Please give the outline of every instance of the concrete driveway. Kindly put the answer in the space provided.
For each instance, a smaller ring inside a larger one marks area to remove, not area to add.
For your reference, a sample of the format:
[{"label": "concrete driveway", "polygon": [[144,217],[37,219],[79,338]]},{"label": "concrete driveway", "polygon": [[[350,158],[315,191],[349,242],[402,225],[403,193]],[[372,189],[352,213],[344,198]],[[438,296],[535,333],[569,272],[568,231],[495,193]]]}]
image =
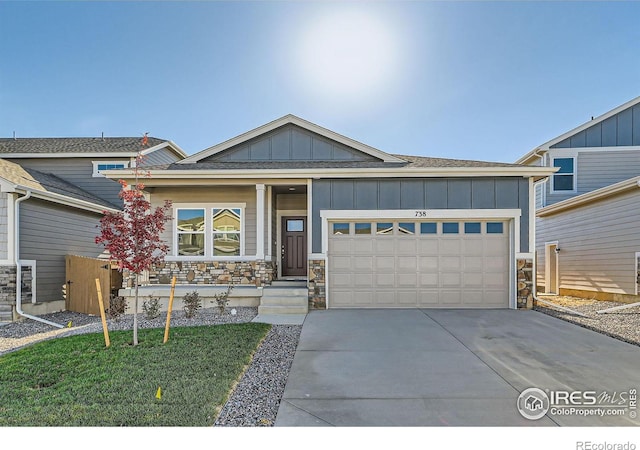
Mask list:
[{"label": "concrete driveway", "polygon": [[[275,426],[541,426],[569,425],[573,426],[640,425],[629,404],[629,390],[640,389],[640,348],[535,311],[497,310],[388,310],[331,310],[310,312],[305,321],[276,421]],[[611,397],[606,404],[597,403],[604,415],[625,408],[623,416],[578,415],[587,414],[585,406],[574,405],[574,411],[564,408],[552,415],[553,403],[545,416],[537,420],[525,419],[517,409],[518,397],[523,390],[533,387],[550,391],[596,391],[597,396],[604,392]],[[620,407],[620,392],[626,400]]]}]

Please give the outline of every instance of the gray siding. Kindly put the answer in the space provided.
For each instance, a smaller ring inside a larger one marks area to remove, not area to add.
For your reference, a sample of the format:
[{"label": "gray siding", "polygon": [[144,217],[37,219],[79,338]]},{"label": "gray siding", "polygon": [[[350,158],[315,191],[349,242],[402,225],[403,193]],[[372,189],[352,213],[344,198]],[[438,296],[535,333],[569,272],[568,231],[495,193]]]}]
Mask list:
[{"label": "gray siding", "polygon": [[338,160],[359,161],[376,160],[369,155],[293,125],[286,125],[271,132],[202,160],[202,162],[221,161],[326,161]]},{"label": "gray siding", "polygon": [[[151,202],[153,207],[164,205],[164,200],[171,200],[175,206],[180,203],[192,205],[218,203],[246,203],[244,223],[245,229],[244,235],[245,241],[245,255],[251,256],[256,254],[256,187],[240,187],[217,187],[195,188],[182,187],[178,188],[155,188],[151,195]],[[160,237],[170,246],[169,256],[176,256],[173,252],[173,240],[174,220],[167,223],[165,231]],[[265,221],[265,235],[269,232]],[[267,206],[265,201],[265,214],[267,211]]]},{"label": "gray siding", "polygon": [[36,260],[37,294],[37,302],[43,302],[63,300],[62,293],[62,287],[66,280],[65,269],[65,255],[70,254],[91,257],[96,257],[102,253],[103,247],[94,243],[95,238],[98,232],[98,226],[101,215],[94,214],[55,204],[38,200],[27,200],[20,205],[20,259],[27,260]]},{"label": "gray siding", "polygon": [[[577,178],[577,193],[551,193],[551,182],[546,182],[546,206],[622,181],[638,176],[640,172],[640,151],[630,150],[626,151],[605,150],[601,151],[579,152],[576,160]],[[561,154],[553,153],[557,157]]]},{"label": "gray siding", "polygon": [[637,227],[640,222],[640,188],[626,193],[554,215],[536,218],[537,286],[545,286],[545,242],[558,241],[561,251],[559,255],[559,288],[635,295],[635,253],[640,251],[640,234]]},{"label": "gray siding", "polygon": [[320,210],[326,209],[331,210],[424,209],[522,209],[521,223],[520,248],[522,252],[529,252],[529,220],[528,179],[515,177],[501,178],[490,178],[392,180],[386,179],[374,180],[318,180],[313,182],[313,251],[317,253],[321,252],[321,225]]},{"label": "gray siding", "polygon": [[8,205],[8,193],[0,193],[0,259],[8,259],[8,213],[7,209]]},{"label": "gray siding", "polygon": [[169,164],[183,159],[178,156],[171,150],[166,148],[162,148],[148,154],[144,156],[142,164],[147,166]]},{"label": "gray siding", "polygon": [[636,105],[628,108],[611,117],[565,139],[550,147],[553,148],[603,147],[640,145],[640,105]]},{"label": "gray siding", "polygon": [[[17,163],[24,167],[36,169],[41,172],[53,174],[95,195],[116,205],[118,205],[122,203],[118,196],[120,189],[119,182],[102,177],[93,177],[93,166],[91,158],[25,158],[23,159],[10,159],[10,161]],[[124,157],[122,158],[97,158],[94,160],[107,161],[123,161],[129,159]]]}]

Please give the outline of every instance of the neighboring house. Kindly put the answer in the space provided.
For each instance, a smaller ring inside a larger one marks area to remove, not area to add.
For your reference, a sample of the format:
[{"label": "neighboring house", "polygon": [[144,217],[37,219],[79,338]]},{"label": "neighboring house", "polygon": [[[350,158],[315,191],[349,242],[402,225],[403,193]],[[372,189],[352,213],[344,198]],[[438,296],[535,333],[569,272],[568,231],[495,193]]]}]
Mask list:
[{"label": "neighboring house", "polygon": [[551,178],[536,183],[536,231],[537,285],[540,291],[550,294],[573,295],[604,300],[638,301],[640,271],[640,96],[551,140],[527,153],[516,162],[533,166],[557,167],[558,171]]},{"label": "neighboring house", "polygon": [[[551,175],[555,169],[502,163],[457,160],[388,154],[291,115],[286,116],[177,162],[149,168],[151,177],[145,180],[153,205],[161,205],[165,199],[173,202],[172,220],[163,236],[171,249],[166,261],[149,272],[149,281],[156,285],[167,285],[174,275],[182,285],[238,284],[260,288],[270,285],[275,279],[300,280],[305,284],[311,308],[378,307],[514,308],[531,304],[531,275],[534,245],[533,182]],[[131,170],[105,171],[109,178],[131,178]]]},{"label": "neighboring house", "polygon": [[[99,220],[105,210],[117,211],[122,203],[119,198],[120,184],[103,176],[102,170],[131,167],[139,150],[144,156],[143,163],[150,164],[173,162],[186,156],[182,150],[171,142],[149,137],[147,147],[141,148],[142,138],[21,138],[0,140],[0,175],[0,322],[19,319],[21,310],[28,315],[64,310],[65,255],[97,257],[103,253],[104,247],[95,244]],[[22,300],[22,308],[16,304],[16,293]]]},{"label": "neighboring house", "polygon": [[105,178],[102,172],[106,170],[132,167],[139,152],[143,155],[142,164],[147,165],[168,164],[186,157],[184,151],[171,141],[149,137],[146,147],[141,145],[142,137],[104,137],[102,138],[0,138],[0,157],[19,164],[24,167],[35,169],[44,173],[51,173],[113,204],[122,204],[119,198],[120,186],[116,181]]}]

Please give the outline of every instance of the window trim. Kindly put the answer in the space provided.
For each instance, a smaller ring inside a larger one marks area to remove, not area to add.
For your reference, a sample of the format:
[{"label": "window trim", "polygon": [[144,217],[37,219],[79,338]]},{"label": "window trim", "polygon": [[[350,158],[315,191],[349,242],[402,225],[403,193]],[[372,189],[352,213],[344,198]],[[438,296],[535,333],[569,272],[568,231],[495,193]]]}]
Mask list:
[{"label": "window trim", "polygon": [[[173,203],[172,238],[172,251],[171,260],[190,260],[223,261],[243,259],[247,258],[245,247],[246,237],[246,228],[245,221],[246,203],[238,202],[240,203]],[[213,234],[220,234],[213,231],[213,209],[240,209],[240,232],[238,233],[240,237],[240,255],[226,256],[213,256]],[[204,245],[205,249],[204,255],[178,255],[177,211],[181,209],[204,209],[205,219]]]},{"label": "window trim", "polygon": [[[555,167],[555,159],[573,159],[573,171],[571,174],[567,173],[562,174],[558,173],[551,174],[550,180],[551,178],[550,191],[552,194],[577,193],[577,155],[557,155],[550,157],[550,167]],[[570,175],[574,178],[573,179],[572,190],[555,190],[555,176]]]},{"label": "window trim", "polygon": [[[97,160],[92,162],[93,168],[92,177],[105,177],[98,169],[98,165],[109,164],[121,164],[125,167],[122,168],[130,168],[130,160],[105,161],[107,160]],[[116,168],[112,170],[117,170]]]}]

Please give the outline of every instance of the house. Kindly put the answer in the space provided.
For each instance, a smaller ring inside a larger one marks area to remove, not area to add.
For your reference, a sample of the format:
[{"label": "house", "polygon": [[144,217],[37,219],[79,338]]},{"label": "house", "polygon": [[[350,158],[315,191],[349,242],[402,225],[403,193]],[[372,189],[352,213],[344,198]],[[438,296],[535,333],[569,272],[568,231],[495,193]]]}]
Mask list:
[{"label": "house", "polygon": [[169,141],[149,137],[147,147],[141,148],[141,138],[12,138],[0,140],[0,194],[0,321],[16,320],[23,316],[65,310],[64,288],[67,280],[65,274],[65,256],[69,254],[96,258],[104,252],[103,246],[95,244],[98,222],[105,210],[117,211],[121,204],[118,194],[120,187],[118,182],[104,177],[102,170],[131,167],[139,151],[144,155],[143,162],[153,164],[176,161],[186,156],[182,150]]},{"label": "house", "polygon": [[544,293],[629,302],[638,302],[640,275],[640,142],[640,96],[535,148],[520,158],[516,163],[539,167],[555,167],[559,169],[552,177],[536,182],[536,223],[537,287]]},{"label": "house", "polygon": [[[305,299],[312,308],[428,307],[441,308],[512,308],[531,305],[532,272],[534,243],[533,183],[554,173],[553,168],[491,162],[469,161],[389,154],[292,115],[288,115],[173,163],[148,167],[151,176],[144,181],[152,203],[159,206],[169,199],[173,204],[172,220],[162,237],[172,248],[164,261],[149,272],[149,282],[154,286],[167,285],[174,276],[183,287],[205,287],[231,283],[259,291],[258,301],[283,280],[296,280],[304,287]],[[104,171],[106,176],[113,179],[133,177],[130,169]]]}]

